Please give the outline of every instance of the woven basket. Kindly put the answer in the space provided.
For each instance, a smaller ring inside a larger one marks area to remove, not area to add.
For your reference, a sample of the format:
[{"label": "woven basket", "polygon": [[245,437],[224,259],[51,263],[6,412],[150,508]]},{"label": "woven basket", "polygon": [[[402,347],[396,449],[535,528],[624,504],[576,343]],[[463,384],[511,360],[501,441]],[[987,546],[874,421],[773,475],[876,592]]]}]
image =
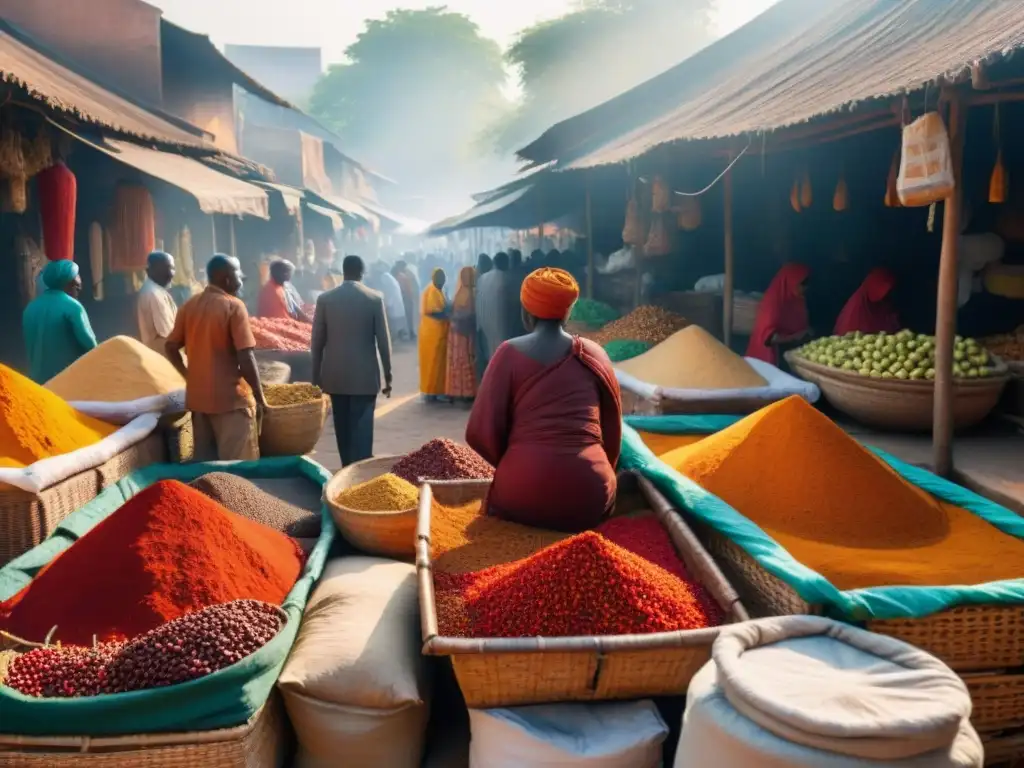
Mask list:
[{"label": "woven basket", "polygon": [[0,734],[0,768],[274,768],[285,765],[290,739],[289,725],[275,694],[244,726],[201,732],[135,735],[116,737],[30,737]]},{"label": "woven basket", "polygon": [[1007,734],[981,734],[985,757],[985,768],[1020,768],[1024,759],[1024,733],[1011,733]]},{"label": "woven basket", "polygon": [[117,482],[130,473],[147,465],[166,461],[167,455],[162,435],[157,431],[99,466],[81,472],[36,494],[5,485],[0,485],[0,567],[44,541],[63,520],[70,514],[94,499],[101,491]]},{"label": "woven basket", "polygon": [[259,440],[260,452],[261,457],[284,456],[300,456],[311,452],[315,447],[323,431],[328,411],[329,397],[325,395],[318,400],[291,405],[265,408]]},{"label": "woven basket", "polygon": [[344,468],[332,477],[325,487],[324,497],[337,527],[349,542],[364,552],[410,561],[415,557],[415,547],[417,516],[417,507],[403,510],[369,512],[351,509],[337,503],[336,499],[343,491],[389,472],[403,456],[394,455],[368,459]]},{"label": "woven basket", "polygon": [[191,462],[195,456],[195,443],[191,412],[166,415],[160,419],[160,427],[163,433],[169,462],[179,464]]},{"label": "woven basket", "polygon": [[753,332],[757,313],[760,306],[760,299],[744,295],[735,295],[733,302],[732,332],[736,334],[750,336]]},{"label": "woven basket", "polygon": [[[1024,728],[1024,675],[1007,675],[1003,670],[1024,666],[1024,606],[977,605],[956,607],[919,619],[866,621],[865,629],[905,641],[938,657],[963,677],[971,694],[974,708],[971,720],[977,731],[987,733],[1013,728]],[[754,617],[807,614],[819,615],[823,612],[821,606],[807,603],[788,585],[767,571],[740,547],[715,529],[687,517],[698,537],[712,555]]]},{"label": "woven basket", "polygon": [[[791,352],[785,354],[787,362],[797,375],[818,385],[826,399],[837,409],[867,425],[887,430],[926,431],[932,429],[934,405],[934,382],[922,380],[876,379],[810,362]],[[1010,377],[1007,366],[997,359],[993,375],[983,379],[955,379],[953,391],[953,418],[955,428],[962,429],[975,425],[984,419],[995,407]]]},{"label": "woven basket", "polygon": [[[416,551],[424,655],[449,656],[468,707],[483,708],[556,702],[643,698],[667,695],[678,696],[685,691],[691,678],[710,657],[711,646],[719,632],[718,628],[640,635],[573,637],[569,638],[456,638],[439,636],[430,553],[430,518],[433,498],[444,504],[457,504],[484,497],[489,481],[455,481],[423,484],[421,490]],[[650,482],[642,478],[637,481],[653,512],[665,526],[690,573],[706,587],[724,611],[726,624],[749,618],[739,598],[681,518]]]}]

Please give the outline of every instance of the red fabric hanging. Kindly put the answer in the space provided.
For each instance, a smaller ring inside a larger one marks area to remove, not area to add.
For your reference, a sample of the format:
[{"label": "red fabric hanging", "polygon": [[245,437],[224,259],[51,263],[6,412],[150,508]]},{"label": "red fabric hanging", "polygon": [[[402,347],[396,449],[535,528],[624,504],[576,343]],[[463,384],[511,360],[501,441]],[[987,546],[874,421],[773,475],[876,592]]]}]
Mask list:
[{"label": "red fabric hanging", "polygon": [[59,162],[37,174],[37,185],[41,214],[45,253],[48,261],[74,260],[74,238],[76,214],[77,188],[77,181],[75,176],[63,162]]},{"label": "red fabric hanging", "polygon": [[156,215],[153,200],[146,187],[131,185],[118,186],[115,196],[111,228],[111,246],[109,256],[109,270],[116,273],[131,272],[146,269],[148,255],[155,249],[155,227]]}]

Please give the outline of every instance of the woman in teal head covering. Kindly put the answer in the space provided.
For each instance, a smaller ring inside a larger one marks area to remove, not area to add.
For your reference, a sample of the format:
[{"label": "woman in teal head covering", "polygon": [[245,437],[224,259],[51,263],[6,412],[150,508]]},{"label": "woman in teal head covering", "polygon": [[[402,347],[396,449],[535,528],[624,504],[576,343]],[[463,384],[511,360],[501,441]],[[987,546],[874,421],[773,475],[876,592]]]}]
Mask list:
[{"label": "woman in teal head covering", "polygon": [[82,287],[78,265],[71,260],[50,261],[42,272],[41,277],[45,290],[28,305],[23,314],[23,333],[28,354],[31,378],[42,385],[87,352],[98,345],[84,307],[78,300]]}]

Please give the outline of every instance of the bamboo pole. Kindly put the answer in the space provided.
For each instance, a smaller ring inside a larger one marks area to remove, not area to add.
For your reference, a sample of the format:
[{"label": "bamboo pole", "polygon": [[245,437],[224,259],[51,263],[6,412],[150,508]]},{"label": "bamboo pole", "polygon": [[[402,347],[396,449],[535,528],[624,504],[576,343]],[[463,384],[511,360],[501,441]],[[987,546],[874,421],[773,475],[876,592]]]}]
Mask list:
[{"label": "bamboo pole", "polygon": [[231,216],[229,219],[230,249],[230,253],[232,257],[237,259],[237,245],[235,225],[235,217]]},{"label": "bamboo pole", "polygon": [[734,248],[733,225],[733,178],[731,168],[726,174],[723,180],[724,208],[724,275],[723,298],[723,339],[726,347],[731,347],[733,323],[734,299]]},{"label": "bamboo pole", "polygon": [[944,201],[942,238],[937,301],[936,336],[936,369],[933,421],[933,469],[937,474],[948,477],[953,469],[953,360],[956,325],[958,278],[958,248],[960,232],[960,214],[962,202],[962,177],[961,170],[966,122],[966,112],[954,91],[949,102],[949,128],[955,187],[953,193]]},{"label": "bamboo pole", "polygon": [[588,299],[593,299],[594,293],[595,270],[593,238],[592,204],[590,183],[588,178],[585,184],[585,219],[587,246],[587,266],[586,295]]},{"label": "bamboo pole", "polygon": [[211,220],[212,234],[212,250],[214,254],[218,253],[218,251],[216,217],[215,213],[210,215]]}]

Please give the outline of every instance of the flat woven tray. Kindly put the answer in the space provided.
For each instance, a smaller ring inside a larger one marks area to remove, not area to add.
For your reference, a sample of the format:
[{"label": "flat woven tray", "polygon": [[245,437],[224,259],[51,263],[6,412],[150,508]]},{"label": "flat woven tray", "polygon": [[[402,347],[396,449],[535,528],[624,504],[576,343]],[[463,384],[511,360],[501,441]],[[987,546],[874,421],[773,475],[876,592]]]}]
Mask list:
[{"label": "flat woven tray", "polygon": [[[417,562],[424,655],[449,656],[466,702],[471,709],[555,702],[643,698],[684,693],[693,675],[709,660],[712,643],[720,633],[718,628],[638,635],[571,637],[567,638],[456,638],[439,636],[430,552],[430,523],[433,498],[444,504],[457,504],[484,498],[490,481],[456,481],[424,484],[421,489],[417,538]],[[748,616],[743,604],[714,562],[664,496],[645,478],[636,478],[647,505],[666,528],[691,575],[710,592],[724,612],[726,624],[747,620]]]}]

